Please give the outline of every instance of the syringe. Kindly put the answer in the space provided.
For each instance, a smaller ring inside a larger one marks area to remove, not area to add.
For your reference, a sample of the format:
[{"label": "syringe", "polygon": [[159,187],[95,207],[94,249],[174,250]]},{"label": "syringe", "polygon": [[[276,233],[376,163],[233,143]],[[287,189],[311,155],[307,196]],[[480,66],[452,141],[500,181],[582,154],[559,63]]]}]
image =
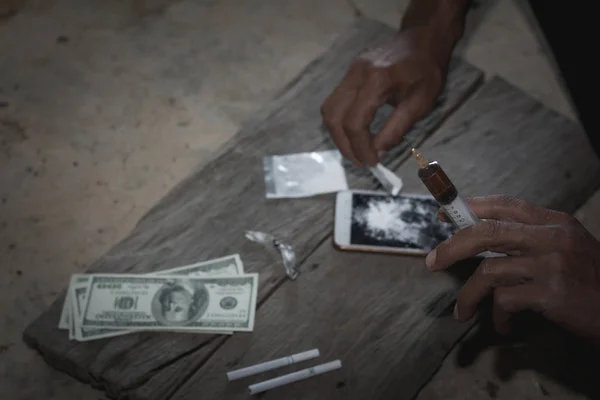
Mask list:
[{"label": "syringe", "polygon": [[[409,144],[412,154],[419,165],[418,175],[420,179],[453,223],[459,230],[482,222],[472,211],[459,194],[457,189],[448,177],[437,161],[428,162],[404,136],[405,141]],[[486,251],[479,255],[485,257],[492,257],[505,256],[503,254]]]}]

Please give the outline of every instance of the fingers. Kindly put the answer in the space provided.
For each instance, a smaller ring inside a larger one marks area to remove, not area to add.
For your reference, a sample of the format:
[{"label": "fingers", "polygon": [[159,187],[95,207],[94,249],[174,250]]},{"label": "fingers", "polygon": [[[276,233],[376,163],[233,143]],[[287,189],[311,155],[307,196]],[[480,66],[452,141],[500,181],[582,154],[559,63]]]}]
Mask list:
[{"label": "fingers", "polygon": [[[558,223],[564,221],[566,215],[563,213],[537,206],[512,196],[504,195],[492,195],[490,196],[476,197],[465,200],[474,213],[481,219],[490,219],[502,221],[512,221],[526,224],[537,225],[541,225],[551,223]],[[443,221],[450,222],[449,218],[441,211],[438,215]]]},{"label": "fingers", "polygon": [[355,156],[351,146],[350,142],[346,136],[342,127],[341,129],[343,119],[335,119],[327,120],[324,121],[325,125],[330,132],[330,136],[332,140],[342,155],[356,165],[360,167],[364,166],[362,162]]},{"label": "fingers", "polygon": [[535,237],[535,226],[491,220],[487,220],[473,226],[460,230],[454,235],[437,246],[437,248],[430,252],[426,258],[426,266],[433,270],[439,270],[447,268],[457,262],[477,255],[485,251],[489,251],[513,255],[526,254],[544,247],[548,243]]},{"label": "fingers", "polygon": [[[515,285],[533,278],[536,265],[533,259],[520,257],[487,258],[481,263],[475,272],[468,280],[460,292],[457,298],[456,311],[456,317],[461,321],[469,321],[475,314],[479,304],[482,300],[493,293],[496,288],[504,286]],[[504,316],[499,315],[498,323],[502,325],[506,324]]]},{"label": "fingers", "polygon": [[497,332],[503,335],[510,333],[513,327],[513,315],[519,312],[529,310],[544,314],[546,307],[544,301],[544,290],[539,284],[531,283],[496,288],[494,292],[493,307],[493,320],[494,326]]},{"label": "fingers", "polygon": [[530,310],[536,312],[543,313],[545,301],[544,290],[539,284],[530,283],[513,286],[501,287],[496,289],[494,295],[494,302],[497,303],[500,308],[509,313],[516,313],[521,311]]},{"label": "fingers", "polygon": [[441,221],[449,223],[452,222],[452,221],[445,212],[442,208],[440,208],[437,213],[437,218]]},{"label": "fingers", "polygon": [[347,113],[353,103],[359,88],[365,68],[364,63],[355,63],[350,68],[342,81],[327,98],[321,107],[321,111],[324,123],[328,130],[332,140],[343,156],[358,166],[363,166],[361,161],[357,158],[353,151],[349,140],[344,130],[344,120]]},{"label": "fingers", "polygon": [[384,127],[376,136],[373,142],[374,148],[378,151],[387,151],[401,142],[403,137],[412,127],[417,121],[430,111],[434,104],[436,97],[435,95],[430,95],[428,91],[423,87],[419,87],[408,91],[402,101],[398,103],[393,113],[387,121]]},{"label": "fingers", "polygon": [[[543,314],[545,310],[545,304],[544,289],[538,284],[532,282],[527,283],[497,287],[493,289],[493,304],[492,315],[494,326],[497,332],[504,335],[511,332],[513,324],[512,315],[519,312],[529,310]],[[460,300],[457,300],[455,308],[455,317],[461,321],[467,321],[470,319],[460,314]]]},{"label": "fingers", "polygon": [[[434,104],[441,85],[437,79],[415,82],[412,89],[400,88],[389,69],[372,67],[367,60],[355,62],[346,75],[341,83],[327,99],[322,106],[323,119],[332,139],[342,154],[359,166],[374,166],[379,160],[378,154],[384,153],[399,143],[406,132],[421,118],[430,111]],[[388,101],[397,90],[403,90],[403,97],[381,131],[373,137],[369,129],[377,109]]]},{"label": "fingers", "polygon": [[492,317],[494,326],[496,331],[503,335],[509,334],[512,329],[513,325],[512,314],[503,309],[495,301],[493,302]]},{"label": "fingers", "polygon": [[369,75],[358,91],[352,104],[346,112],[344,119],[343,127],[350,144],[353,153],[360,162],[369,166],[373,166],[377,164],[378,160],[378,156],[373,144],[370,131],[370,125],[374,118],[377,109],[385,103],[387,98],[385,88],[389,86],[387,75],[374,73]]}]

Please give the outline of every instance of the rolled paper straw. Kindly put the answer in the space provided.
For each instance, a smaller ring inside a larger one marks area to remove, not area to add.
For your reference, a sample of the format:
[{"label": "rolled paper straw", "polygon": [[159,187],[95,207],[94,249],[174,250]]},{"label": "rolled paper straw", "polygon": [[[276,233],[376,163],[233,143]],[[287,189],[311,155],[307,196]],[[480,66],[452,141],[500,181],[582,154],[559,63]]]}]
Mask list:
[{"label": "rolled paper straw", "polygon": [[318,349],[313,349],[308,351],[303,352],[284,357],[274,360],[262,363],[236,370],[227,373],[227,377],[231,381],[239,379],[267,371],[293,364],[318,357],[320,354]]},{"label": "rolled paper straw", "polygon": [[341,368],[341,360],[337,360],[331,362],[319,365],[285,375],[251,385],[249,386],[250,394],[252,395],[291,383],[305,379]]},{"label": "rolled paper straw", "polygon": [[403,183],[402,179],[389,169],[385,168],[382,164],[378,163],[375,167],[371,167],[370,169],[372,173],[379,181],[386,191],[390,192],[394,196],[398,195],[403,187]]}]

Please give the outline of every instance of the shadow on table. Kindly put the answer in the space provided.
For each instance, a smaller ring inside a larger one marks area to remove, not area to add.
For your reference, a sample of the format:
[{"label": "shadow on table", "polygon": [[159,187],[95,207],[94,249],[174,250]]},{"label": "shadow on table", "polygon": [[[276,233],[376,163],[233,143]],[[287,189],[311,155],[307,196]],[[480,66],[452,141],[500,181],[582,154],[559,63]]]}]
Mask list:
[{"label": "shadow on table", "polygon": [[600,359],[600,350],[573,336],[553,324],[546,321],[538,315],[530,313],[519,314],[515,321],[515,329],[510,335],[504,336],[497,333],[494,329],[489,304],[482,313],[475,331],[458,345],[457,363],[461,368],[471,365],[485,349],[493,346],[497,348],[495,355],[495,371],[500,381],[508,381],[520,370],[533,370],[573,390],[590,398],[600,398],[600,386],[598,382],[597,364]]},{"label": "shadow on table", "polygon": [[[538,314],[526,312],[514,316],[514,329],[510,335],[500,335],[495,331],[492,320],[492,303],[489,299],[481,305],[477,324],[472,333],[468,334],[457,346],[457,363],[459,367],[466,367],[474,363],[484,350],[493,347],[497,349],[495,353],[495,371],[500,381],[508,381],[520,370],[533,370],[589,398],[600,399],[600,385],[597,366],[600,359],[600,348],[589,344],[544,319]],[[428,306],[427,314],[442,318],[451,316],[454,304],[455,293],[448,292]],[[472,259],[460,262],[445,271],[463,285],[476,269],[482,259]]]}]

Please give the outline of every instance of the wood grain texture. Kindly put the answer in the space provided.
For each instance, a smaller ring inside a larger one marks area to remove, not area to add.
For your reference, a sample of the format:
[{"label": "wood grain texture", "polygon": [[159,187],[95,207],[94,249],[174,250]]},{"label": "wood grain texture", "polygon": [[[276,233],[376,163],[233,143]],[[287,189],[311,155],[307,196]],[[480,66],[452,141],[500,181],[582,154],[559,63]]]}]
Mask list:
[{"label": "wood grain texture", "polygon": [[[265,393],[262,399],[412,399],[439,366],[450,349],[472,324],[458,324],[451,316],[451,306],[462,279],[451,273],[432,273],[425,269],[423,258],[352,253],[336,251],[329,241],[320,246],[305,262],[305,273],[298,281],[284,283],[258,312],[255,331],[250,335],[233,337],[173,395],[172,400],[191,400],[201,396],[212,399],[223,398],[232,400],[247,398],[247,385],[308,365],[341,358],[343,369]],[[514,195],[547,207],[572,212],[586,200],[600,184],[600,164],[578,125],[551,111],[500,79],[494,78],[421,147],[425,156],[438,160],[464,195],[481,195],[499,193]],[[226,371],[316,347],[321,350],[322,356],[316,361],[230,383],[225,380]],[[406,192],[425,193],[423,186],[416,176],[416,163],[405,163],[397,170],[405,181]]]},{"label": "wood grain texture", "polygon": [[[246,125],[236,136],[211,162],[178,185],[142,218],[132,233],[91,266],[89,272],[112,272],[144,273],[165,269],[237,252],[241,254],[247,271],[260,272],[259,305],[282,284],[285,278],[283,267],[259,246],[246,240],[243,233],[247,229],[262,230],[273,234],[295,246],[299,260],[304,261],[328,236],[331,230],[333,195],[297,200],[267,201],[264,196],[262,157],[272,154],[281,154],[334,148],[327,135],[321,128],[320,104],[341,78],[357,52],[393,34],[393,29],[379,23],[361,20],[342,36],[322,58],[308,66],[300,76],[286,88],[275,102]],[[149,333],[134,334],[86,343],[69,342],[64,331],[56,329],[63,300],[62,296],[24,332],[24,340],[32,347],[38,350],[50,365],[105,391],[113,398],[133,397],[151,399],[166,399],[229,338],[199,334]],[[422,140],[438,126],[481,83],[481,71],[455,59],[452,64],[446,90],[435,110],[419,124],[415,136]],[[374,188],[371,176],[349,167],[348,180],[351,187]],[[390,109],[383,108],[377,116],[375,124],[380,128]],[[402,159],[396,158],[393,165],[398,165]]]}]

